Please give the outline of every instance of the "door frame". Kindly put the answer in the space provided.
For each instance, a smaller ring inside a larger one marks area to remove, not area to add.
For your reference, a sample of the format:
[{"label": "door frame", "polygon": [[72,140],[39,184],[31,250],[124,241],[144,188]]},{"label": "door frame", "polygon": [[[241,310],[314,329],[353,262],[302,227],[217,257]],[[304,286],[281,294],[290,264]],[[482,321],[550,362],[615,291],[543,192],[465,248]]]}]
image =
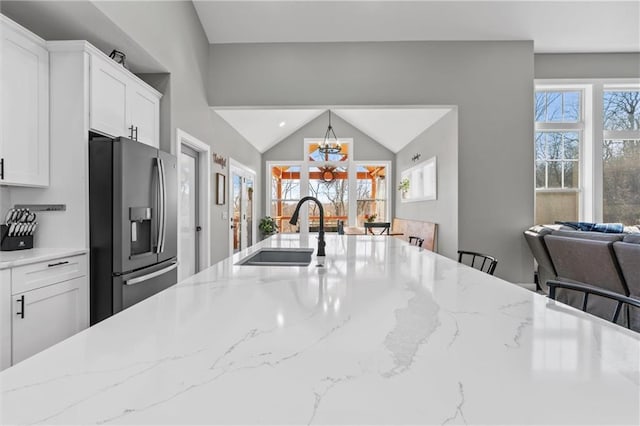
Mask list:
[{"label": "door frame", "polygon": [[[182,145],[185,145],[198,153],[198,165],[199,169],[198,186],[199,207],[198,211],[199,221],[199,225],[202,229],[199,240],[199,256],[198,263],[200,272],[210,266],[211,229],[210,222],[210,164],[211,150],[208,144],[205,143],[179,128],[177,128],[174,150],[176,157],[180,157]],[[181,179],[180,172],[180,167],[178,167],[177,179],[176,183],[179,187]],[[181,209],[180,202],[177,202],[178,222],[179,224]],[[180,252],[180,239],[178,235],[177,241],[178,257]],[[179,271],[181,267],[178,262]]]},{"label": "door frame", "polygon": [[[227,187],[228,213],[229,223],[233,217],[233,201],[232,197],[233,191],[233,181],[232,179],[233,169],[237,169],[243,174],[249,174],[253,177],[254,185],[254,192],[252,206],[252,228],[253,244],[257,243],[257,208],[256,197],[257,183],[257,174],[254,170],[230,157],[229,160],[229,171],[227,181]],[[229,225],[228,230],[228,252],[230,257],[234,254],[233,239],[233,234],[234,230]]]}]

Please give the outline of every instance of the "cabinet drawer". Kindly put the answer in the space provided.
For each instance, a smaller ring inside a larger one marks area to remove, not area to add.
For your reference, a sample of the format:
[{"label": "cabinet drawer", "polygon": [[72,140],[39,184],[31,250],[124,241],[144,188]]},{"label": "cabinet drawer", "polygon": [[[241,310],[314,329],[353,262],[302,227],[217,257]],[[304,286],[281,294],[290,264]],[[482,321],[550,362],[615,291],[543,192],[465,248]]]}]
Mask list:
[{"label": "cabinet drawer", "polygon": [[87,275],[87,255],[77,255],[79,256],[64,257],[14,268],[12,271],[12,294],[17,294],[60,282],[80,277]]}]

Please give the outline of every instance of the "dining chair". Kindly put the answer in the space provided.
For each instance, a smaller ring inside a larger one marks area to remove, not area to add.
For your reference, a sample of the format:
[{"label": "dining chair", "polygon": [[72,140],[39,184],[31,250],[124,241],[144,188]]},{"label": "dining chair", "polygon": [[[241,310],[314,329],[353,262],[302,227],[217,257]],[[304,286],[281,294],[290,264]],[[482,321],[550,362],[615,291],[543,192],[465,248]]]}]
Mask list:
[{"label": "dining chair", "polygon": [[416,236],[410,236],[409,235],[408,240],[411,245],[419,246],[417,247],[422,247],[423,243],[424,243],[424,239]]},{"label": "dining chair", "polygon": [[[584,312],[591,314],[593,313],[587,311],[589,295],[592,295],[612,300],[616,304],[610,304],[613,312],[609,318],[604,318],[615,324],[620,325],[618,322],[621,313],[624,312],[626,319],[626,328],[633,329],[631,326],[630,317],[634,315],[640,315],[640,300],[604,289],[583,284],[563,282],[561,281],[551,280],[546,282],[549,289],[548,298],[556,301],[557,289],[563,289],[570,290],[582,295],[582,303],[580,309]],[[622,307],[628,308],[624,311]],[[596,316],[602,317],[600,314]]]},{"label": "dining chair", "polygon": [[385,234],[385,232],[388,236],[390,233],[391,223],[389,222],[365,222],[364,224],[365,230],[365,234],[369,233],[374,234],[373,229],[374,228],[379,228],[381,229],[379,233],[379,235]]},{"label": "dining chair", "polygon": [[[491,256],[480,253],[475,252],[458,250],[458,262],[465,264],[474,268],[478,269],[483,272],[493,275],[496,268],[498,262],[497,259]],[[471,258],[470,262],[466,263],[465,260],[469,259]],[[476,259],[478,264],[476,266]]]}]

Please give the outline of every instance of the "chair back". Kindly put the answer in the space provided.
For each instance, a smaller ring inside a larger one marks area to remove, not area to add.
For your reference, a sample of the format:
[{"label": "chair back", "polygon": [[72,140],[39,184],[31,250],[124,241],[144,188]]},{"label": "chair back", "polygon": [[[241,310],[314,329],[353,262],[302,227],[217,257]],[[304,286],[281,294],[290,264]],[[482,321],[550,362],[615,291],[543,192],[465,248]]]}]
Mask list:
[{"label": "chair back", "polygon": [[640,327],[633,326],[630,320],[629,310],[634,309],[640,309],[640,300],[607,290],[582,284],[551,280],[547,282],[549,289],[549,299],[556,300],[557,289],[563,289],[572,291],[582,295],[581,311],[593,314],[587,310],[588,306],[589,296],[592,295],[608,299],[614,302],[612,305],[612,310],[608,316],[598,315],[597,316],[619,325],[623,322],[625,327],[629,328],[635,331],[640,331]]},{"label": "chair back", "polygon": [[497,259],[491,256],[476,252],[466,251],[458,250],[458,262],[462,263],[487,273],[493,275],[496,268],[498,262]]},{"label": "chair back", "polygon": [[423,243],[424,243],[424,239],[416,236],[410,236],[409,235],[408,240],[411,245],[419,246],[417,247],[422,247]]},{"label": "chair back", "polygon": [[391,226],[391,222],[365,222],[364,224],[365,230],[365,234],[368,233],[374,234],[373,229],[374,228],[379,228],[381,229],[379,233],[380,235],[385,234],[389,235]]}]

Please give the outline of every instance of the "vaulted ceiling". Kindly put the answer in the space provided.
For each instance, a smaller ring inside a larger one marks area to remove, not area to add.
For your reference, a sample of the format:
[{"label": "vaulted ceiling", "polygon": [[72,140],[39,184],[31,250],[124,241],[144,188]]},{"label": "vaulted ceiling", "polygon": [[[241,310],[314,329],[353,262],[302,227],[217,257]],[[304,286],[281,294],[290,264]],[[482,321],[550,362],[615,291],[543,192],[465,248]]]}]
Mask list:
[{"label": "vaulted ceiling", "polygon": [[640,52],[640,0],[609,1],[543,1],[501,0],[497,1],[459,0],[438,1],[426,0],[398,1],[371,1],[361,0],[339,1],[288,0],[284,1],[212,0],[193,0],[194,4],[210,43],[319,42],[441,40],[533,40],[535,53],[606,52]]},{"label": "vaulted ceiling", "polygon": [[[381,144],[394,153],[398,152],[452,109],[451,107],[418,107],[376,108],[372,107],[362,108],[341,108],[330,108],[333,113]],[[289,136],[327,111],[326,107],[313,109],[214,109],[221,117],[262,153]],[[347,138],[352,135],[342,134],[337,130],[339,137]],[[306,136],[322,138],[323,134]]]}]

